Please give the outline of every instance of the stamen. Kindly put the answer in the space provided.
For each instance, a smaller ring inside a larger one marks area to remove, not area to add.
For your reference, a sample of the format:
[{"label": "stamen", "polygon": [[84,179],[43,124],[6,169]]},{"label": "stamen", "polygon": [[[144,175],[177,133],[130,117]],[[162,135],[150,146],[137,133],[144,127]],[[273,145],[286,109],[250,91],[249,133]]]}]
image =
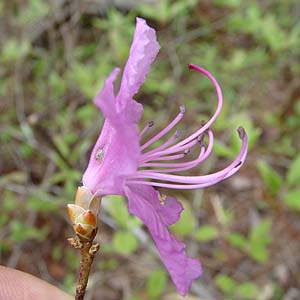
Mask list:
[{"label": "stamen", "polygon": [[148,129],[152,127],[154,125],[154,121],[149,121],[147,124],[140,133],[140,138],[146,133]]},{"label": "stamen", "polygon": [[185,110],[185,108],[182,104],[180,107],[180,111],[179,113],[171,123],[156,135],[153,137],[147,142],[143,145],[141,147],[141,151],[145,149],[158,140],[163,136],[167,134],[182,118],[184,114]]},{"label": "stamen", "polygon": [[173,136],[164,143],[161,145],[141,155],[141,157],[145,158],[157,152],[165,149],[169,146],[180,136],[180,133],[177,129]]},{"label": "stamen", "polygon": [[213,139],[214,141],[213,134],[213,133],[210,129],[208,132],[209,141],[208,142],[208,146],[206,150],[204,145],[201,146],[201,150],[197,159],[188,162],[174,163],[146,163],[140,166],[143,167],[163,167],[167,169],[153,169],[150,171],[155,172],[161,172],[165,173],[185,171],[193,168],[200,164],[203,161],[209,156],[212,150],[213,146]]},{"label": "stamen", "polygon": [[204,133],[212,124],[220,113],[222,106],[223,98],[221,89],[216,79],[206,70],[198,66],[193,64],[189,64],[188,66],[190,70],[191,69],[195,70],[200,73],[201,73],[207,77],[212,83],[216,89],[217,97],[218,104],[215,112],[208,122],[205,123],[205,125],[191,135],[186,138],[173,146],[169,149],[171,149],[182,146],[196,138],[198,136]]},{"label": "stamen", "polygon": [[177,172],[187,170],[192,168],[199,164],[198,161],[199,159],[200,161],[200,157],[204,155],[205,151],[205,147],[203,145],[199,154],[198,158],[192,161],[177,163],[147,163],[141,166],[142,167],[163,167],[166,169],[145,169],[142,171],[148,171],[162,173],[166,173]]},{"label": "stamen", "polygon": [[174,155],[162,156],[151,158],[152,161],[162,161],[177,160],[182,158],[186,156],[182,153],[180,154]]},{"label": "stamen", "polygon": [[190,142],[182,146],[178,147],[176,147],[172,146],[166,149],[167,150],[158,151],[155,153],[154,153],[152,157],[155,156],[160,156],[175,153],[184,151],[185,155],[186,155],[191,151],[189,150],[199,142],[197,141],[199,140],[195,139]]},{"label": "stamen", "polygon": [[[247,143],[248,143],[246,134],[243,135],[241,150],[239,154],[235,160],[232,163],[222,170],[215,173],[210,174],[202,176],[185,176],[166,174],[153,172],[145,170],[138,171],[133,175],[129,178],[140,179],[138,178],[149,179],[154,179],[172,182],[176,182],[181,183],[192,185],[192,186],[206,184],[210,185],[214,182],[220,181],[236,173],[242,164],[247,154]],[[152,181],[153,185],[158,186],[162,186],[161,183]]]}]

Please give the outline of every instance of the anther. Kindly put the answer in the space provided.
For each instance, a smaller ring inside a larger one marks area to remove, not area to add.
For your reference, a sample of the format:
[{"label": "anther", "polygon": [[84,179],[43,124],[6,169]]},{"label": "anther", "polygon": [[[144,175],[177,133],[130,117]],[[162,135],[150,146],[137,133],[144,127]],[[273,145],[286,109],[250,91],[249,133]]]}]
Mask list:
[{"label": "anther", "polygon": [[148,124],[149,129],[150,127],[154,126],[154,121],[149,121]]},{"label": "anther", "polygon": [[206,134],[201,134],[197,136],[197,140],[200,144],[201,146],[205,135]]},{"label": "anther", "polygon": [[246,133],[245,132],[244,128],[243,127],[239,127],[237,130],[238,133],[240,138],[243,139]]},{"label": "anther", "polygon": [[180,105],[180,113],[183,114],[184,114],[186,110],[184,105]]},{"label": "anther", "polygon": [[190,149],[185,149],[184,151],[184,155],[187,155],[190,151]]}]

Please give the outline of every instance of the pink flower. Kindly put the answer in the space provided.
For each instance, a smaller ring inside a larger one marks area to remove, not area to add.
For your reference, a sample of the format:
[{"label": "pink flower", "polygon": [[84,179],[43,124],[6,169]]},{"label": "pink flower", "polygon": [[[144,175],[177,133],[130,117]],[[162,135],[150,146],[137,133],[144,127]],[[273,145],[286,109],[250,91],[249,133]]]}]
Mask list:
[{"label": "pink flower", "polygon": [[[186,176],[172,174],[196,167],[210,155],[213,145],[213,134],[210,127],[220,112],[222,105],[222,95],[220,87],[215,79],[210,73],[198,66],[192,64],[188,67],[201,73],[210,79],[216,90],[218,98],[218,103],[216,111],[209,121],[195,132],[182,140],[178,141],[179,133],[175,132],[169,139],[151,150],[147,150],[153,143],[158,141],[173,129],[183,117],[185,110],[183,105],[173,121],[157,134],[141,145],[141,139],[152,125],[151,121],[140,133],[137,126],[142,114],[143,106],[132,99],[145,79],[150,67],[158,52],[160,47],[156,39],[155,31],[146,24],[145,20],[137,18],[136,29],[128,60],[123,73],[121,84],[118,94],[114,95],[114,82],[120,70],[116,68],[106,80],[102,89],[95,98],[95,105],[104,113],[105,121],[101,133],[93,149],[88,166],[83,176],[83,185],[89,189],[93,194],[100,196],[111,194],[118,194],[127,197],[129,212],[141,219],[149,230],[155,242],[161,258],[180,294],[186,295],[193,281],[201,275],[202,271],[199,261],[186,256],[184,244],[178,241],[169,232],[167,227],[177,222],[183,209],[182,205],[173,197],[163,196],[153,187],[162,187],[178,189],[194,189],[207,187],[217,183],[231,176],[239,170],[245,159],[247,152],[247,136],[242,128],[237,129],[242,142],[241,151],[234,161],[222,170],[215,173],[203,176]],[[198,157],[190,161],[181,161],[188,151],[198,145],[200,149]],[[208,145],[204,146],[203,139],[204,135],[208,135]]]}]

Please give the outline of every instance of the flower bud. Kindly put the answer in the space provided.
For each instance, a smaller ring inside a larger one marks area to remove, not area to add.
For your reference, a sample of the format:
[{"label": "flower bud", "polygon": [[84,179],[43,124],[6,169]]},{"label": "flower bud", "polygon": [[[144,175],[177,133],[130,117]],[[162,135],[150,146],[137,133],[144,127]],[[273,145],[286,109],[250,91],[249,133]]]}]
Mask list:
[{"label": "flower bud", "polygon": [[68,211],[69,217],[72,223],[76,234],[82,239],[86,241],[93,240],[97,230],[97,217],[99,210],[101,199],[100,197],[94,196],[92,194],[86,187],[79,187],[76,194],[75,204],[68,204]]}]

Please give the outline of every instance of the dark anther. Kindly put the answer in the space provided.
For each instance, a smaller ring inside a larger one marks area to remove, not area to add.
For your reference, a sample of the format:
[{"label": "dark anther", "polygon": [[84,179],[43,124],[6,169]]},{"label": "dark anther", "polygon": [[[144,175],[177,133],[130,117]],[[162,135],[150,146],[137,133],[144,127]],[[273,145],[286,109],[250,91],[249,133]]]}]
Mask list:
[{"label": "dark anther", "polygon": [[243,139],[246,133],[245,132],[244,128],[243,127],[239,127],[237,130],[238,133],[240,138]]},{"label": "dark anther", "polygon": [[206,124],[206,121],[204,120],[203,119],[200,123],[202,127]]},{"label": "dark anther", "polygon": [[184,151],[184,155],[187,155],[190,151],[190,149],[185,149]]},{"label": "dark anther", "polygon": [[152,127],[154,125],[154,121],[149,121],[148,123],[148,127]]},{"label": "dark anther", "polygon": [[205,134],[199,134],[201,135],[197,136],[197,140],[202,146],[202,144]]}]

